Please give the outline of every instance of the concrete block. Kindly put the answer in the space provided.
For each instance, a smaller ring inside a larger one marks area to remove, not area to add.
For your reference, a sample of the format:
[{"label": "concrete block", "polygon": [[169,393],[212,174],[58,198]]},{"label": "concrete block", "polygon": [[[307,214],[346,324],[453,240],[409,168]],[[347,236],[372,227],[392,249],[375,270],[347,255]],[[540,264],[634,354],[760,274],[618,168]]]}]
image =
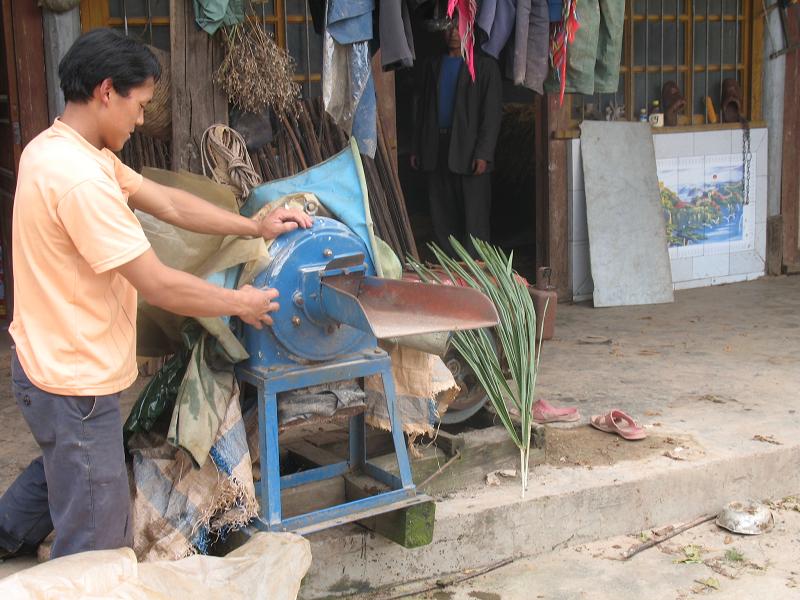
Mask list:
[{"label": "concrete block", "polygon": [[735,275],[730,275],[719,277],[713,277],[711,285],[722,285],[736,283],[744,281],[747,281],[748,277],[746,274],[739,274]]},{"label": "concrete block", "polygon": [[730,257],[730,267],[729,271],[731,275],[746,274],[753,274],[758,273],[763,274],[765,270],[765,261],[764,256],[759,254],[754,250],[748,251],[732,253]]},{"label": "concrete block", "polygon": [[712,277],[707,277],[709,278],[692,279],[685,281],[673,283],[673,287],[675,291],[685,290],[711,286],[712,284]]},{"label": "concrete block", "polygon": [[677,258],[671,260],[671,265],[672,279],[673,283],[689,280],[693,278],[693,258]]},{"label": "concrete block", "polygon": [[713,277],[721,277],[729,274],[729,253],[717,255],[697,257],[693,259],[693,278],[698,279]]}]

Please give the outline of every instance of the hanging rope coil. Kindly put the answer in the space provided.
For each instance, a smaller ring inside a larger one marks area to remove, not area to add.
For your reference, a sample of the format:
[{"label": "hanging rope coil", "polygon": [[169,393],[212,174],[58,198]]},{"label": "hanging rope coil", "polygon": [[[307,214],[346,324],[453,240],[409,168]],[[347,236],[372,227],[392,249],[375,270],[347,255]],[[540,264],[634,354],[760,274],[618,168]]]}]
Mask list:
[{"label": "hanging rope coil", "polygon": [[256,172],[246,147],[246,142],[240,134],[226,125],[216,124],[206,128],[201,140],[201,154],[203,175],[211,177],[215,182],[232,187],[241,206],[252,188],[262,183],[260,175]]}]

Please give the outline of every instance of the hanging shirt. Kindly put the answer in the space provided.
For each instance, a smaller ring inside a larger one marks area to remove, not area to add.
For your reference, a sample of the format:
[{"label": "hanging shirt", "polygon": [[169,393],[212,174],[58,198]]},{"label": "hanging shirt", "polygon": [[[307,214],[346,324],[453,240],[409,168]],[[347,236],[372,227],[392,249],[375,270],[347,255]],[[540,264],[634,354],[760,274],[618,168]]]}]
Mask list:
[{"label": "hanging shirt", "polygon": [[444,56],[441,63],[438,86],[438,124],[440,129],[447,129],[451,128],[452,123],[456,89],[460,69],[463,63],[463,59],[459,56]]}]

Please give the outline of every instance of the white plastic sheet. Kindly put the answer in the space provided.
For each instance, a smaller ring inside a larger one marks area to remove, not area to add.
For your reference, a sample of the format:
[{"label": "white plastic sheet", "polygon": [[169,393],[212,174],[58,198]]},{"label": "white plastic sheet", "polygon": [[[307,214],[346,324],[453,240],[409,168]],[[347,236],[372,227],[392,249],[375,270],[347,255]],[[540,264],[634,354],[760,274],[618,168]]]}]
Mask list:
[{"label": "white plastic sheet", "polygon": [[311,563],[310,543],[296,534],[257,533],[245,544],[225,557],[193,556],[175,562],[163,561],[138,564],[132,550],[128,548],[81,553],[56,559],[14,574],[0,581],[0,598],[11,600],[201,600],[247,600],[266,597],[272,600],[294,600],[297,596],[301,581]]}]

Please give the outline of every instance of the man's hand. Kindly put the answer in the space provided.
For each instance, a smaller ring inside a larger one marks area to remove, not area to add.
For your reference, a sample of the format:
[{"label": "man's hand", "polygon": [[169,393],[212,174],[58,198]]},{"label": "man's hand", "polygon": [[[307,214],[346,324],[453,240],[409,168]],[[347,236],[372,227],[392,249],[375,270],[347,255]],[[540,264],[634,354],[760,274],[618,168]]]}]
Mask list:
[{"label": "man's hand", "polygon": [[411,154],[410,159],[410,166],[411,166],[413,170],[419,170],[419,159],[418,155],[414,154]]},{"label": "man's hand", "polygon": [[311,227],[312,223],[312,218],[303,211],[298,209],[277,208],[259,221],[258,220],[259,233],[264,239],[269,240],[274,239],[282,234],[295,230],[299,227],[306,228]]},{"label": "man's hand", "polygon": [[266,289],[258,289],[249,285],[245,285],[237,291],[238,298],[242,306],[241,309],[237,315],[245,322],[257,329],[262,329],[264,324],[271,326],[273,321],[269,313],[279,310],[279,304],[273,300],[279,296],[278,290],[272,288]]},{"label": "man's hand", "polygon": [[481,175],[485,173],[488,165],[487,161],[482,159],[474,159],[472,163],[472,169],[473,175]]}]

